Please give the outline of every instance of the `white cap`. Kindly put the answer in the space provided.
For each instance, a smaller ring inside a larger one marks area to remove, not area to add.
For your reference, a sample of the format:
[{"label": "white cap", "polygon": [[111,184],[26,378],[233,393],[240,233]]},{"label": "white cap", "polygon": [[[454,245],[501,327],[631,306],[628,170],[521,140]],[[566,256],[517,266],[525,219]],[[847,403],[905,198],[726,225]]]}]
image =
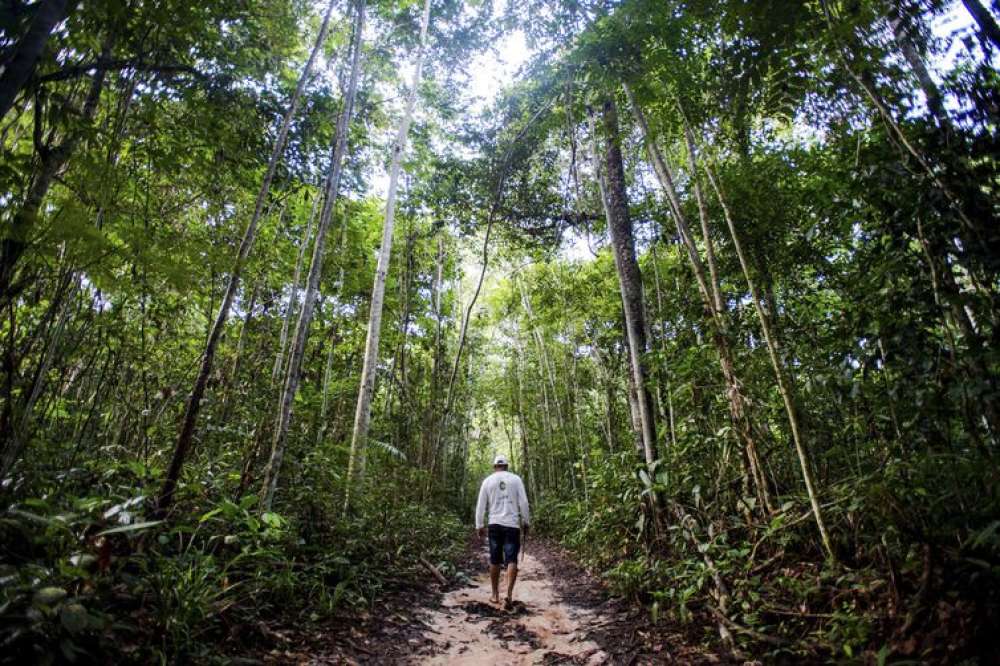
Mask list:
[{"label": "white cap", "polygon": [[506,457],[502,455],[497,455],[494,460],[494,466],[502,465],[507,466],[508,462]]}]

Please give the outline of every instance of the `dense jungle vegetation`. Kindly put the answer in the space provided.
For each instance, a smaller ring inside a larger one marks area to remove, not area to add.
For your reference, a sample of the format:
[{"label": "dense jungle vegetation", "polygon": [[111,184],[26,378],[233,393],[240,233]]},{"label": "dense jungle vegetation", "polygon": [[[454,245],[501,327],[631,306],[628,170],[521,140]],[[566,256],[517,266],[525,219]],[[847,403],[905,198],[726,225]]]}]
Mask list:
[{"label": "dense jungle vegetation", "polygon": [[[502,3],[485,0],[4,0],[0,15],[0,661],[14,663],[182,663],[211,661],[260,641],[260,618],[322,626],[328,618],[378,610],[381,596],[426,574],[420,555],[451,576],[470,528],[475,492],[495,452],[504,452],[527,484],[539,528],[659,623],[692,624],[721,653],[762,660],[996,663],[1000,602],[1000,253],[998,154],[1000,4],[986,0],[536,0]],[[500,48],[522,50],[517,74],[485,103],[470,92]]]}]

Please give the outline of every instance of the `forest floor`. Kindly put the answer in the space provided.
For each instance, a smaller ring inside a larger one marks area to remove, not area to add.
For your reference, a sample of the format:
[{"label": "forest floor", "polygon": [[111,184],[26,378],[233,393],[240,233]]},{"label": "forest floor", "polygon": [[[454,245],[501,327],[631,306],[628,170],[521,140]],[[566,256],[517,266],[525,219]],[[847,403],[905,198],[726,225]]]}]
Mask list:
[{"label": "forest floor", "polygon": [[610,597],[601,583],[577,566],[563,549],[547,541],[532,539],[525,545],[512,609],[504,610],[489,603],[490,591],[485,544],[472,540],[461,562],[456,563],[459,573],[444,587],[428,574],[426,584],[402,587],[388,594],[368,612],[338,619],[335,623],[309,629],[276,627],[267,632],[274,646],[259,653],[234,659],[232,664],[347,664],[508,665],[512,666],[569,664],[582,665],[610,664],[625,665],[670,663],[699,664],[742,663],[704,646],[711,638],[704,629],[693,625],[652,624],[647,611],[624,600]]},{"label": "forest floor", "polygon": [[530,550],[520,557],[520,569],[513,602],[510,608],[502,609],[488,602],[490,587],[488,572],[484,571],[472,581],[472,586],[447,592],[441,602],[440,608],[433,610],[430,617],[431,642],[427,647],[427,659],[422,655],[415,656],[413,662],[418,663],[464,666],[501,663],[523,665],[538,663],[572,663],[594,665],[606,663],[609,657],[597,643],[589,639],[588,632],[600,622],[594,609],[573,606],[559,596],[553,583],[552,573]]}]

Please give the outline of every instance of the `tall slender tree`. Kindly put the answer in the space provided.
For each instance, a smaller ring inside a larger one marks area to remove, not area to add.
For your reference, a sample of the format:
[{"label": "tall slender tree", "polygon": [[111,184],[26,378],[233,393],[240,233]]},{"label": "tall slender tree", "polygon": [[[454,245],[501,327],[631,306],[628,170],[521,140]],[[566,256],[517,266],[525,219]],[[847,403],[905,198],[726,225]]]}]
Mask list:
[{"label": "tall slender tree", "polygon": [[347,138],[353,113],[361,68],[366,8],[365,0],[357,0],[353,27],[350,72],[335,133],[329,173],[324,194],[325,200],[316,231],[308,279],[289,354],[273,435],[270,457],[264,471],[261,495],[261,506],[266,511],[271,510],[286,445],[294,398],[298,389],[306,343],[318,295],[323,266],[326,237],[337,201]]},{"label": "tall slender tree", "polygon": [[168,510],[173,501],[175,490],[192,443],[199,413],[214,363],[216,351],[229,318],[229,314],[237,293],[244,269],[251,252],[269,195],[272,182],[285,150],[288,132],[299,106],[302,95],[310,78],[314,64],[326,39],[336,2],[331,0],[327,7],[313,47],[301,73],[278,128],[267,166],[256,197],[252,216],[246,227],[234,260],[217,314],[210,329],[195,380],[186,405],[180,430],[169,467],[157,500],[157,513],[161,515]]},{"label": "tall slender tree", "polygon": [[407,96],[404,112],[399,122],[392,150],[392,159],[389,175],[389,183],[384,214],[383,231],[372,292],[364,356],[352,434],[348,473],[348,483],[345,495],[345,511],[350,505],[352,485],[364,476],[365,456],[371,413],[371,404],[374,388],[385,290],[394,233],[398,183],[419,87],[426,53],[427,37],[430,20],[430,0],[425,0],[420,26],[419,46],[415,60],[414,73]]},{"label": "tall slender tree", "polygon": [[710,322],[713,328],[713,342],[718,352],[721,369],[727,386],[727,394],[731,420],[743,447],[743,460],[748,475],[753,479],[754,489],[762,507],[769,512],[773,510],[769,486],[764,471],[747,405],[748,401],[743,386],[736,373],[727,319],[719,307],[723,305],[717,284],[710,285],[696,242],[681,206],[674,178],[654,138],[651,134],[645,116],[627,83],[624,88],[637,123],[641,131],[648,155],[659,183],[667,197],[676,228],[684,246]]},{"label": "tall slender tree", "polygon": [[[812,471],[812,465],[804,439],[792,382],[782,360],[782,356],[769,314],[764,310],[758,287],[750,272],[749,264],[736,226],[719,184],[707,162],[703,167],[720,204],[730,237],[737,255],[743,276],[749,289],[753,306],[758,318],[787,417],[804,484],[823,547],[829,558],[836,559],[835,553],[823,515]],[[692,170],[697,168],[696,149],[692,130],[681,108],[684,127],[685,143]]]},{"label": "tall slender tree", "polygon": [[658,458],[655,410],[651,392],[647,358],[646,319],[641,273],[636,256],[634,236],[629,209],[616,101],[609,96],[602,101],[602,118],[604,149],[603,168],[597,168],[599,186],[610,236],[612,253],[619,280],[632,378],[636,392],[636,404],[645,459],[651,477]]}]

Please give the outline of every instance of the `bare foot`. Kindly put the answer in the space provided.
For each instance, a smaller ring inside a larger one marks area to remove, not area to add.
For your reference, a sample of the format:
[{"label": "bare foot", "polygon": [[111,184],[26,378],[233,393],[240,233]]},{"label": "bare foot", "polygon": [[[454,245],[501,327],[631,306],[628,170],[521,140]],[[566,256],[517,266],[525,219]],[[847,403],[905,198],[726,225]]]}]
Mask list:
[{"label": "bare foot", "polygon": [[491,596],[490,601],[491,604],[497,605],[501,602],[498,595],[494,596]]}]

